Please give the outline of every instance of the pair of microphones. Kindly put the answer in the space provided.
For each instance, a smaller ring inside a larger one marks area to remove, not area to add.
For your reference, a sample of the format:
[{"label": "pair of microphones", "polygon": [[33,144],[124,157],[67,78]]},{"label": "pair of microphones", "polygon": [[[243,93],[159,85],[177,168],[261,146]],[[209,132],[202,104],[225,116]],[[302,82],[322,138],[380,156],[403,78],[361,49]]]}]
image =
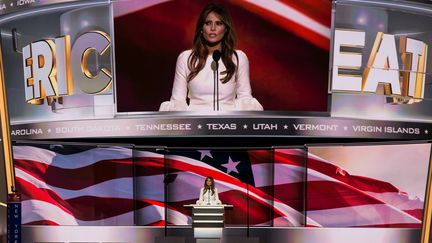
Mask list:
[{"label": "pair of microphones", "polygon": [[211,69],[213,70],[214,74],[214,85],[213,104],[213,109],[215,110],[219,110],[219,77],[218,66],[219,68],[218,62],[220,59],[222,55],[222,54],[219,50],[215,50],[212,55],[213,60],[211,64]]}]

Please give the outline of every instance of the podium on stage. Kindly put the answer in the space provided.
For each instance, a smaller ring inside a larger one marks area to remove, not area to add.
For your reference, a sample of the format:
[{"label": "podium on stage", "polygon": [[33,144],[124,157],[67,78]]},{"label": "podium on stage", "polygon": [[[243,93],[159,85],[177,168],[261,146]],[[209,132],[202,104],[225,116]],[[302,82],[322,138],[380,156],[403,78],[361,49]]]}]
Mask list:
[{"label": "podium on stage", "polygon": [[196,238],[198,243],[200,239],[206,239],[206,243],[210,239],[215,239],[215,242],[219,242],[219,240],[222,236],[224,225],[224,218],[225,208],[233,208],[233,206],[224,204],[220,205],[203,205],[191,204],[189,205],[184,205],[184,207],[192,209],[192,226],[194,230],[194,238]]}]

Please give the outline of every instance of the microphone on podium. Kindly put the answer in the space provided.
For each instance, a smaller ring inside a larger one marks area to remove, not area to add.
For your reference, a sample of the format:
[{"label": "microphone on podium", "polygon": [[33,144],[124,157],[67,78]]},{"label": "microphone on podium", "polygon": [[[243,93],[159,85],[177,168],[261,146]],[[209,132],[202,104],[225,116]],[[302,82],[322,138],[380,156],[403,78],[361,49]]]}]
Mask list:
[{"label": "microphone on podium", "polygon": [[215,50],[212,55],[213,59],[216,63],[217,65],[217,63],[221,57],[222,53],[218,50]]},{"label": "microphone on podium", "polygon": [[220,59],[222,54],[219,50],[215,50],[212,55],[213,61],[211,64],[211,69],[213,70],[214,74],[214,91],[213,100],[214,98],[213,106],[214,110],[219,110],[219,84],[218,79],[219,81],[218,74],[218,62]]}]

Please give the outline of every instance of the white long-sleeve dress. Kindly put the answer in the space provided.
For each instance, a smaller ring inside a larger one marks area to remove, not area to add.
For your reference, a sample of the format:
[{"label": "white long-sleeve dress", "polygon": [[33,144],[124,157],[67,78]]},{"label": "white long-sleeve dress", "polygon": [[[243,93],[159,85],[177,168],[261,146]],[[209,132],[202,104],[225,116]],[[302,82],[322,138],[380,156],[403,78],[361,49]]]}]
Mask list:
[{"label": "white long-sleeve dress", "polygon": [[[190,82],[186,81],[190,71],[188,67],[188,59],[191,54],[192,50],[187,50],[180,54],[177,61],[172,93],[170,101],[161,103],[160,111],[183,111],[187,110],[196,111],[212,111],[214,99],[214,73],[211,66],[213,60],[211,55],[208,56],[204,67]],[[264,110],[261,105],[252,95],[249,73],[249,62],[245,53],[237,49],[238,61],[238,66],[237,70],[231,79],[227,83],[222,83],[221,79],[225,76],[220,74],[227,70],[221,59],[219,62],[219,110],[225,111],[228,110]],[[237,63],[235,55],[233,55],[233,62]],[[189,106],[186,102],[186,98],[189,98]]]},{"label": "white long-sleeve dress", "polygon": [[204,188],[201,188],[200,193],[199,200],[195,203],[198,205],[221,205],[221,200],[220,202],[218,195],[218,191],[216,187],[213,196],[211,190],[207,190],[204,194]]}]

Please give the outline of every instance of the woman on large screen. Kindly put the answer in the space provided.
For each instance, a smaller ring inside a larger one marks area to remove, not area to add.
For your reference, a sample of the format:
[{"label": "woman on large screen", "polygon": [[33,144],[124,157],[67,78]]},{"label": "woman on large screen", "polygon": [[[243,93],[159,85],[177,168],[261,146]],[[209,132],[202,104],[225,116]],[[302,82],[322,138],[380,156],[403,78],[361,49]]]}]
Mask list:
[{"label": "woman on large screen", "polygon": [[207,4],[201,12],[196,25],[192,49],[182,52],[177,59],[172,95],[170,101],[163,102],[160,107],[159,111],[184,111],[189,110],[193,111],[200,110],[204,111],[219,110],[264,110],[261,105],[252,95],[249,73],[249,62],[245,53],[239,50],[235,50],[236,37],[231,18],[229,14],[224,7],[218,4]]}]

